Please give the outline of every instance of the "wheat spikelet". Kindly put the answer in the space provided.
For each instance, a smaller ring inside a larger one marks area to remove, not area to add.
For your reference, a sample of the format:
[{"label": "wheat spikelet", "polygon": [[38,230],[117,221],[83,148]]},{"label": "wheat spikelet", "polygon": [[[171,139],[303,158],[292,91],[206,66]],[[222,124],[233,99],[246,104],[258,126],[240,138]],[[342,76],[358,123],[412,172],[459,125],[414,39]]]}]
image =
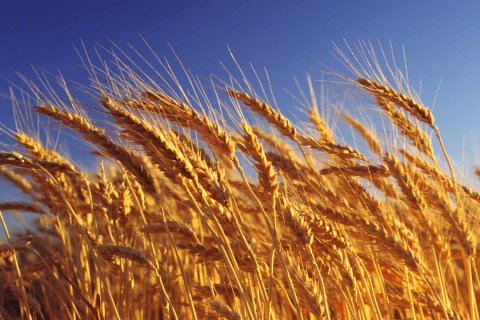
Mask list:
[{"label": "wheat spikelet", "polygon": [[235,146],[229,134],[218,125],[209,120],[206,116],[200,114],[194,109],[181,102],[179,102],[172,98],[162,93],[156,93],[146,92],[145,94],[148,99],[153,101],[161,108],[152,111],[161,115],[172,121],[173,121],[184,127],[193,129],[200,133],[204,141],[208,143],[211,148],[221,154],[225,155],[230,159],[234,161],[235,159]]},{"label": "wheat spikelet", "polygon": [[298,291],[301,301],[303,301],[310,306],[310,312],[318,319],[327,319],[327,313],[324,300],[323,294],[321,291],[319,283],[315,280],[311,278],[303,268],[293,261],[290,261],[289,265],[294,275],[294,282]]},{"label": "wheat spikelet", "polygon": [[416,185],[413,181],[411,176],[408,171],[400,162],[396,157],[389,153],[385,153],[384,160],[394,175],[404,195],[405,195],[408,206],[414,209],[419,214],[419,218],[421,222],[425,227],[427,231],[439,248],[447,253],[448,256],[450,251],[445,242],[445,240],[441,233],[435,225],[434,221],[430,218],[426,212],[427,206],[425,199]]},{"label": "wheat spikelet", "polygon": [[309,242],[315,240],[322,244],[326,243],[335,245],[338,249],[344,249],[349,248],[351,244],[334,225],[322,218],[320,214],[317,214],[305,207],[295,208],[287,203],[284,205],[285,209],[283,213],[287,218],[296,220],[302,227],[306,229],[303,233],[302,231],[301,234],[310,237]]},{"label": "wheat spikelet", "polygon": [[100,128],[94,126],[85,118],[79,115],[64,111],[49,105],[40,105],[36,107],[38,112],[53,118],[59,121],[63,124],[70,127],[80,133],[88,141],[101,147],[103,152],[116,159],[126,167],[135,176],[142,182],[142,186],[149,191],[155,191],[155,184],[144,162],[139,155],[132,151],[122,147],[116,144],[111,140],[107,136]]},{"label": "wheat spikelet", "polygon": [[167,175],[171,175],[169,170],[172,166],[175,168],[188,179],[195,179],[196,176],[192,166],[169,140],[165,136],[161,131],[153,129],[147,122],[137,117],[133,114],[117,106],[111,98],[104,98],[102,101],[103,106],[108,109],[116,120],[125,131],[125,135],[133,140],[140,145],[145,146],[144,150],[150,155],[154,162],[158,163],[165,171]]},{"label": "wheat spikelet", "polygon": [[291,138],[292,140],[296,141],[297,133],[295,128],[291,122],[284,116],[279,112],[274,110],[272,107],[256,98],[251,97],[246,93],[233,90],[228,90],[227,93],[231,97],[239,100],[246,105],[253,111],[261,115],[270,123],[274,126],[284,135]]},{"label": "wheat spikelet", "polygon": [[30,203],[13,201],[8,201],[10,202],[0,202],[0,210],[5,211],[11,210],[20,211],[24,211],[39,214],[47,214],[45,210],[39,206],[35,204]]},{"label": "wheat spikelet", "polygon": [[408,118],[402,112],[391,105],[385,100],[377,97],[377,104],[382,107],[386,114],[389,118],[400,130],[404,136],[408,137],[414,146],[431,158],[434,159],[433,149],[431,144],[431,140],[426,134],[419,126],[415,124]]},{"label": "wheat spikelet", "polygon": [[196,236],[191,229],[191,228],[184,224],[180,223],[176,221],[167,221],[164,223],[151,224],[147,226],[140,229],[140,231],[147,234],[151,234],[166,233],[169,231],[182,236],[188,239],[196,239]]},{"label": "wheat spikelet", "polygon": [[255,166],[257,170],[258,175],[260,184],[265,191],[270,194],[275,198],[278,191],[277,175],[275,171],[271,162],[267,158],[263,149],[263,147],[258,140],[258,139],[251,128],[248,124],[244,123],[243,125],[244,137],[246,144],[246,149],[255,161]]},{"label": "wheat spikelet", "polygon": [[297,179],[304,174],[309,175],[315,175],[315,171],[310,168],[304,164],[302,162],[288,156],[283,153],[273,152],[265,152],[266,156],[268,160],[272,162],[272,163],[277,169],[282,171],[288,175],[292,179]]},{"label": "wheat spikelet", "polygon": [[203,260],[214,261],[221,261],[224,257],[222,253],[216,248],[212,246],[207,246],[200,243],[180,242],[175,245],[180,249],[187,250],[191,254],[198,257]]},{"label": "wheat spikelet", "polygon": [[399,152],[407,161],[411,163],[418,168],[425,174],[431,176],[438,183],[442,184],[446,190],[453,192],[454,184],[448,176],[443,172],[441,170],[438,166],[431,163],[422,158],[407,151],[400,148]]},{"label": "wheat spikelet", "polygon": [[73,165],[61,155],[53,150],[49,149],[50,148],[45,148],[39,140],[29,136],[25,133],[17,132],[15,136],[18,142],[24,146],[30,153],[38,159],[51,162],[56,162],[62,165],[69,166]]},{"label": "wheat spikelet", "polygon": [[361,216],[354,214],[349,216],[340,211],[329,209],[319,206],[317,206],[316,210],[330,219],[346,226],[355,226],[363,228],[370,236],[373,243],[378,243],[386,246],[385,248],[390,250],[390,252],[403,261],[413,270],[417,270],[421,266],[420,259],[412,249],[407,246],[399,239],[397,237],[382,226],[371,221]]},{"label": "wheat spikelet", "polygon": [[179,147],[181,148],[183,147],[185,151],[183,152],[187,153],[187,151],[192,153],[200,158],[200,160],[204,162],[206,166],[210,168],[214,167],[214,162],[208,154],[205,149],[199,147],[197,142],[193,141],[193,139],[185,134],[182,133],[175,130],[172,130],[178,138],[181,143]]},{"label": "wheat spikelet", "polygon": [[434,126],[434,118],[430,110],[422,104],[411,97],[407,96],[406,95],[386,86],[381,84],[374,81],[363,78],[357,78],[357,83],[367,90],[380,97],[395,104],[410,113],[414,116],[419,120],[429,125],[433,128]]},{"label": "wheat spikelet", "polygon": [[12,240],[11,239],[9,243],[0,243],[0,258],[13,254],[14,252],[26,249],[32,241],[32,237],[28,237],[25,239],[20,239]]},{"label": "wheat spikelet", "polygon": [[199,300],[204,300],[202,299],[210,298],[214,295],[221,295],[225,297],[234,297],[232,296],[238,297],[239,295],[238,289],[233,285],[226,285],[222,283],[217,283],[210,286],[197,286],[193,289],[194,293],[194,297]]},{"label": "wheat spikelet", "polygon": [[270,134],[258,128],[252,127],[253,133],[259,137],[261,139],[267,144],[274,148],[276,151],[281,153],[284,155],[294,159],[298,160],[298,157],[297,157],[293,148],[273,134]]},{"label": "wheat spikelet", "polygon": [[8,165],[25,169],[39,169],[43,168],[50,171],[60,171],[74,173],[76,172],[75,168],[71,165],[41,160],[33,160],[20,154],[16,152],[8,152],[0,151],[0,165]]},{"label": "wheat spikelet", "polygon": [[387,167],[383,165],[377,166],[373,165],[367,166],[358,165],[356,166],[350,166],[346,167],[332,166],[322,169],[318,172],[322,175],[328,175],[332,174],[336,175],[360,177],[373,177],[371,176],[380,177],[388,177],[390,174]]},{"label": "wheat spikelet", "polygon": [[365,140],[372,151],[376,153],[377,155],[381,155],[382,151],[382,149],[381,145],[379,141],[371,131],[359,121],[353,118],[347,114],[341,114],[341,117],[351,125],[354,129],[358,131]]},{"label": "wheat spikelet", "polygon": [[133,248],[124,246],[114,245],[100,245],[95,248],[99,254],[103,257],[107,259],[111,259],[113,257],[118,257],[127,259],[139,264],[153,266],[147,257],[141,252]]},{"label": "wheat spikelet", "polygon": [[24,193],[29,194],[32,190],[32,184],[26,179],[21,174],[17,173],[10,168],[2,167],[0,167],[0,175],[1,175],[7,180],[14,184],[17,188],[23,191]]},{"label": "wheat spikelet", "polygon": [[316,140],[311,137],[301,135],[297,138],[302,144],[312,148],[318,150],[322,151],[330,155],[336,156],[347,159],[355,158],[366,161],[366,159],[360,152],[351,147],[335,143],[330,143]]},{"label": "wheat spikelet", "polygon": [[302,216],[298,214],[296,210],[286,204],[286,199],[282,205],[283,206],[282,211],[283,218],[286,224],[293,232],[298,238],[302,244],[307,245],[311,245],[314,239],[313,231]]},{"label": "wheat spikelet", "polygon": [[324,120],[320,115],[318,112],[318,110],[314,108],[308,111],[309,119],[314,125],[316,129],[320,135],[320,138],[325,141],[330,143],[334,142],[333,133]]},{"label": "wheat spikelet", "polygon": [[241,315],[224,303],[220,301],[213,301],[209,304],[213,310],[217,312],[217,314],[224,318],[228,320],[240,320],[242,319]]}]

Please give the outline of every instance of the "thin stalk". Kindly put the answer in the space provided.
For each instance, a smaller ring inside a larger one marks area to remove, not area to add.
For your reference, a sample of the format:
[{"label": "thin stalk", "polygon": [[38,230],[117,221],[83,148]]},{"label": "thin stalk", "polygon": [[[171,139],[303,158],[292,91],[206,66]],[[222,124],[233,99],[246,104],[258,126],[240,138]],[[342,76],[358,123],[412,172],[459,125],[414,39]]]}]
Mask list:
[{"label": "thin stalk", "polygon": [[[16,252],[14,251],[12,255],[14,261],[15,269],[16,272],[19,280],[19,285],[21,289],[21,293],[23,302],[25,304],[25,308],[27,314],[27,318],[29,319],[33,319],[30,312],[29,304],[25,289],[23,282],[23,279],[21,271],[19,265],[18,260],[16,256]],[[2,211],[0,209],[0,220],[2,224],[3,229],[9,243],[10,247],[14,250],[13,242],[12,241],[5,221],[3,215]],[[23,308],[22,308],[21,309],[23,314],[24,310]],[[21,315],[24,316],[26,315]]]}]

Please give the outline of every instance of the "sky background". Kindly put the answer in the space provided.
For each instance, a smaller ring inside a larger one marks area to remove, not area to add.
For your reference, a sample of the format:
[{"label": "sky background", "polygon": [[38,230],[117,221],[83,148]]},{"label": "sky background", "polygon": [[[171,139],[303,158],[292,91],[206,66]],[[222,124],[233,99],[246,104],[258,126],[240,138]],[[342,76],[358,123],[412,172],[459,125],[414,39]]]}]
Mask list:
[{"label": "sky background", "polygon": [[[386,45],[390,41],[398,48],[406,48],[410,79],[417,90],[422,83],[423,102],[432,105],[436,91],[440,87],[435,109],[437,122],[443,134],[447,148],[457,162],[467,159],[470,165],[479,160],[477,143],[480,136],[480,18],[480,1],[256,1],[36,1],[0,0],[0,93],[7,93],[11,82],[20,83],[17,72],[33,78],[32,66],[54,73],[59,69],[66,78],[87,84],[87,76],[74,49],[83,40],[88,48],[97,43],[108,46],[108,39],[123,47],[130,43],[144,49],[141,34],[160,56],[172,56],[168,43],[172,45],[184,64],[195,74],[206,76],[212,73],[224,75],[218,61],[229,60],[228,45],[243,65],[251,62],[259,69],[266,67],[269,71],[277,97],[284,95],[284,89],[295,91],[294,77],[303,78],[306,72],[311,73],[314,79],[320,79],[321,75],[316,73],[320,63],[341,70],[339,63],[333,56],[332,42],[342,43],[344,37],[351,43],[361,40],[379,41]],[[12,126],[11,102],[0,98],[0,123]],[[3,193],[0,185],[0,198]]]}]

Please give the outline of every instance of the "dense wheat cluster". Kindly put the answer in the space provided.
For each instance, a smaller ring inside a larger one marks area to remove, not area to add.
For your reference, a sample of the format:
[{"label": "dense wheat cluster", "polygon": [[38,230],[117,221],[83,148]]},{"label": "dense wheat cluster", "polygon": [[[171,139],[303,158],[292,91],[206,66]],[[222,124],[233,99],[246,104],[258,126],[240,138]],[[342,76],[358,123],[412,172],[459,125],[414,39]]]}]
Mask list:
[{"label": "dense wheat cluster", "polygon": [[[93,149],[98,169],[90,172],[71,159],[82,155],[63,153],[53,139],[47,139],[21,124],[7,134],[16,142],[0,151],[0,176],[30,199],[0,202],[2,224],[7,237],[0,245],[0,317],[7,319],[268,319],[422,319],[477,318],[480,281],[478,272],[476,216],[480,213],[480,196],[451,165],[432,113],[408,87],[402,74],[392,67],[393,80],[383,75],[374,63],[358,67],[344,54],[352,75],[341,78],[350,97],[344,102],[368,107],[359,118],[357,113],[334,109],[342,129],[354,132],[356,145],[349,145],[323,115],[329,99],[321,99],[313,81],[307,82],[305,120],[290,120],[278,110],[282,102],[267,98],[262,86],[259,95],[248,80],[204,83],[186,72],[183,83],[165,63],[163,81],[156,83],[129,59],[111,55],[111,63],[103,62],[96,67],[86,58],[93,85],[85,90],[97,103],[83,103],[74,98],[62,79],[63,94],[54,90],[46,80],[38,87],[28,81],[29,93],[23,92],[23,119],[38,119],[52,131],[62,128],[60,137],[74,137]],[[3,217],[13,212],[36,214],[25,232],[9,232]],[[369,115],[382,116],[381,127],[375,130],[368,119]]]}]

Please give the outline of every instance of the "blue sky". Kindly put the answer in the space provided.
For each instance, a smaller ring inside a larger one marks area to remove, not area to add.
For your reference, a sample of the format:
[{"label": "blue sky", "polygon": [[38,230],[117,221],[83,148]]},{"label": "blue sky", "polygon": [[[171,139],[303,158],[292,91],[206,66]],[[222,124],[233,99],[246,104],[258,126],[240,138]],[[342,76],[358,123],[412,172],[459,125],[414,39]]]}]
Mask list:
[{"label": "blue sky", "polygon": [[[344,37],[351,43],[360,40],[379,40],[386,45],[390,39],[397,48],[405,45],[411,80],[417,89],[421,84],[425,104],[432,104],[437,88],[441,85],[435,109],[435,114],[449,151],[459,163],[463,159],[464,143],[468,156],[477,156],[476,144],[479,140],[480,90],[480,1],[207,1],[21,1],[2,0],[0,6],[0,93],[8,92],[9,80],[18,83],[17,71],[33,78],[32,66],[52,72],[59,70],[68,78],[86,84],[87,77],[73,48],[83,40],[88,47],[97,43],[108,45],[107,39],[123,46],[129,43],[145,49],[140,35],[144,36],[159,55],[172,56],[168,44],[173,46],[185,65],[196,74],[207,76],[211,73],[224,75],[218,61],[228,59],[227,44],[242,63],[252,62],[257,68],[268,67],[276,94],[282,97],[284,89],[295,89],[293,77],[303,78],[306,72],[320,78],[312,68],[317,69],[321,63],[337,69],[340,65],[332,55],[333,49],[332,42],[341,43]],[[11,107],[8,101],[0,99],[0,121],[11,126]],[[476,159],[468,159],[471,166]]]}]

